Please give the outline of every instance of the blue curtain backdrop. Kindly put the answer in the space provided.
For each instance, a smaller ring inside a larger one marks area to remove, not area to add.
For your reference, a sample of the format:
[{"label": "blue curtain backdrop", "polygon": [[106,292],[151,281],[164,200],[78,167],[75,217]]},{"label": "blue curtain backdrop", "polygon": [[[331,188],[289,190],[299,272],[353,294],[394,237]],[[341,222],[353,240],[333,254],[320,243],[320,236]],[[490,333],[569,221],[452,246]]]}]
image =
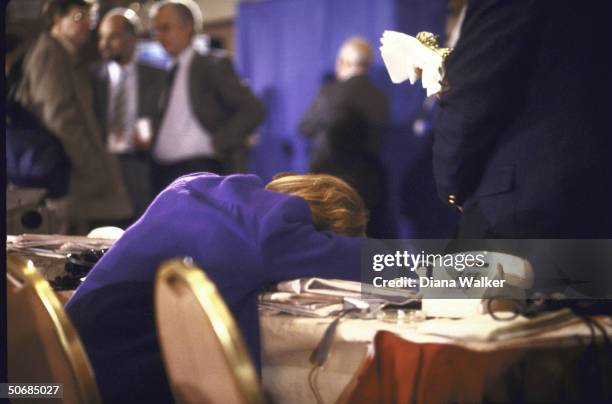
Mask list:
[{"label": "blue curtain backdrop", "polygon": [[[419,200],[434,206],[425,214],[440,214],[431,210],[439,207],[443,217],[449,210],[437,200],[430,172],[431,161],[423,161],[423,156],[431,147],[431,134],[425,131],[416,137],[412,130],[414,119],[423,117],[423,101],[426,95],[420,85],[395,85],[391,83],[378,51],[379,39],[385,29],[397,30],[414,35],[419,31],[426,30],[444,36],[447,7],[447,0],[263,0],[259,1],[245,1],[239,4],[236,22],[237,45],[236,66],[241,75],[249,81],[254,91],[266,103],[267,117],[259,129],[259,142],[251,154],[251,170],[267,181],[276,173],[282,171],[306,172],[308,159],[308,143],[297,130],[300,119],[326,77],[333,75],[336,54],[342,42],[349,36],[361,35],[370,41],[375,50],[375,59],[370,78],[389,95],[392,112],[392,124],[382,143],[381,157],[389,172],[389,207],[398,226],[396,236],[406,237],[447,236],[453,217],[432,229],[423,229],[415,222],[416,212],[421,216],[425,213],[411,211]],[[413,173],[419,168],[426,173],[415,179]]]}]

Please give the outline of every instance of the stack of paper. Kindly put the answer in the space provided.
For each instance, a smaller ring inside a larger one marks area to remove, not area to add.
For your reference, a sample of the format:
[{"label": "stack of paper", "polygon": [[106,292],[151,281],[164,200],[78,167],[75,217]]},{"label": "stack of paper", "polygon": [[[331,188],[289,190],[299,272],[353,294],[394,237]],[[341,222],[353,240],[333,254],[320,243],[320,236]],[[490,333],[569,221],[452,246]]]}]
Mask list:
[{"label": "stack of paper", "polygon": [[67,253],[79,253],[91,249],[99,249],[108,248],[114,243],[115,239],[98,238],[94,238],[79,236],[53,235],[24,234],[19,236],[7,236],[6,252],[18,252],[36,255],[61,258],[64,259]]},{"label": "stack of paper", "polygon": [[[387,304],[404,305],[414,302],[417,298],[417,293],[413,290],[405,290],[394,288],[376,288],[371,285],[363,284],[358,282],[317,278],[305,278],[282,282],[276,285],[275,291],[268,292],[260,295],[259,300],[259,307],[276,311],[295,315],[315,317],[325,317],[345,308],[345,302],[349,302],[351,306],[369,308],[375,303],[376,307],[381,307]],[[363,305],[358,304],[363,301]]]}]

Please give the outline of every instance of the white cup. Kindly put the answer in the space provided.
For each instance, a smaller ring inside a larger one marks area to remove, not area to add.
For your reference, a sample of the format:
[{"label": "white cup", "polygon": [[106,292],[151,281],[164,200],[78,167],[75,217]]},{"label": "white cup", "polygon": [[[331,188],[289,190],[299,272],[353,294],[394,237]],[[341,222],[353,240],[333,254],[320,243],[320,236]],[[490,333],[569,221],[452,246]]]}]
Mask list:
[{"label": "white cup", "polygon": [[152,127],[151,120],[146,117],[142,117],[137,120],[136,125],[136,129],[138,138],[141,143],[148,144],[152,141]]}]

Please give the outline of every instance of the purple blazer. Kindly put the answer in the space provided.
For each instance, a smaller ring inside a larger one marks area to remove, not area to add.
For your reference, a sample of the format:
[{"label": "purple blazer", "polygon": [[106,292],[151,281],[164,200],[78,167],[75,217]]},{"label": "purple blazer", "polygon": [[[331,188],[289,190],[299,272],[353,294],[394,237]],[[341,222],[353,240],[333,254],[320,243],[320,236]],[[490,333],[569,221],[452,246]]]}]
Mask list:
[{"label": "purple blazer", "polygon": [[156,334],[153,301],[153,283],[159,263],[175,257],[189,256],[202,268],[216,285],[236,319],[253,358],[259,366],[260,354],[257,294],[278,281],[311,276],[358,280],[360,276],[360,252],[365,239],[340,236],[327,231],[319,232],[314,228],[307,203],[301,198],[264,189],[264,183],[255,175],[234,175],[226,177],[203,173],[180,177],[157,197],[138,221],[130,227],[96,265],[68,303],[66,309],[81,337],[94,368],[103,399],[108,402],[171,402],[172,398],[163,367]]}]

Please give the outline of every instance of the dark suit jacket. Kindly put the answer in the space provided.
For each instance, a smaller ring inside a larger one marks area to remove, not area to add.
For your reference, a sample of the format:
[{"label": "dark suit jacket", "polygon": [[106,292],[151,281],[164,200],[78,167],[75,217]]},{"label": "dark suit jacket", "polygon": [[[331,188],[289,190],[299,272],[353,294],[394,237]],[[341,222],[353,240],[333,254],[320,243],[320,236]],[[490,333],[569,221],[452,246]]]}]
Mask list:
[{"label": "dark suit jacket", "polygon": [[337,122],[338,115],[348,112],[353,115],[358,115],[368,128],[367,139],[359,139],[360,144],[352,147],[358,147],[371,152],[377,152],[382,133],[388,124],[389,114],[388,97],[372,83],[366,75],[359,75],[341,82],[336,82],[323,86],[313,102],[305,113],[299,126],[300,132],[309,137],[315,137],[324,136],[324,132]]},{"label": "dark suit jacket", "polygon": [[611,213],[612,201],[610,91],[612,66],[601,50],[610,48],[608,42],[612,35],[607,19],[610,14],[610,2],[532,1],[469,1],[461,36],[446,65],[446,77],[450,88],[441,94],[439,115],[435,124],[434,165],[439,194],[444,200],[454,194],[465,209],[460,225],[460,235],[468,237],[502,236],[510,237],[603,237],[611,235]]},{"label": "dark suit jacket", "polygon": [[161,193],[137,222],[131,226],[96,265],[68,303],[66,309],[79,333],[90,358],[104,402],[172,402],[159,349],[154,318],[153,289],[157,268],[163,261],[179,256],[189,256],[204,269],[216,286],[235,317],[254,359],[258,364],[260,348],[257,303],[257,295],[272,284],[289,279],[314,276],[358,280],[360,275],[361,252],[365,239],[339,236],[330,232],[315,231],[308,203],[299,197],[265,190],[262,181],[254,175],[236,175],[225,177],[209,174],[195,174],[182,177]]},{"label": "dark suit jacket", "polygon": [[[247,138],[255,129],[265,116],[265,110],[262,103],[234,71],[231,61],[220,53],[201,54],[195,51],[189,70],[189,79],[190,97],[193,111],[202,126],[212,135],[215,151],[226,158],[231,158],[232,154],[244,150],[247,146]],[[159,115],[158,130],[164,112]]]},{"label": "dark suit jacket", "polygon": [[[148,151],[142,150],[135,150],[118,156],[124,180],[134,208],[135,215],[139,216],[146,208],[153,197],[150,185],[150,155]],[[149,65],[136,62],[137,74],[137,88],[138,94],[137,117],[148,117],[154,127],[159,110],[158,106],[165,82],[166,74],[164,70],[153,67]],[[95,111],[101,126],[104,144],[108,135],[107,127],[109,95],[109,80],[107,64],[103,62],[95,65],[92,71],[94,102]],[[156,128],[152,127],[153,133]]]},{"label": "dark suit jacket", "polygon": [[[158,109],[159,101],[165,81],[166,74],[164,70],[145,64],[136,62],[138,81],[138,106],[137,116],[150,118],[153,124],[159,111]],[[105,141],[107,134],[108,100],[109,80],[107,64],[103,62],[95,65],[92,71],[93,75],[94,106],[97,117],[100,123]],[[154,132],[156,128],[152,128]]]},{"label": "dark suit jacket", "polygon": [[344,81],[331,83],[323,86],[302,119],[299,129],[304,135],[314,138],[309,170],[315,173],[324,173],[338,176],[353,186],[363,198],[371,215],[367,231],[369,237],[390,237],[387,209],[385,205],[386,188],[385,169],[378,157],[378,149],[382,135],[387,126],[389,117],[387,96],[373,84],[366,75],[358,75]]}]

